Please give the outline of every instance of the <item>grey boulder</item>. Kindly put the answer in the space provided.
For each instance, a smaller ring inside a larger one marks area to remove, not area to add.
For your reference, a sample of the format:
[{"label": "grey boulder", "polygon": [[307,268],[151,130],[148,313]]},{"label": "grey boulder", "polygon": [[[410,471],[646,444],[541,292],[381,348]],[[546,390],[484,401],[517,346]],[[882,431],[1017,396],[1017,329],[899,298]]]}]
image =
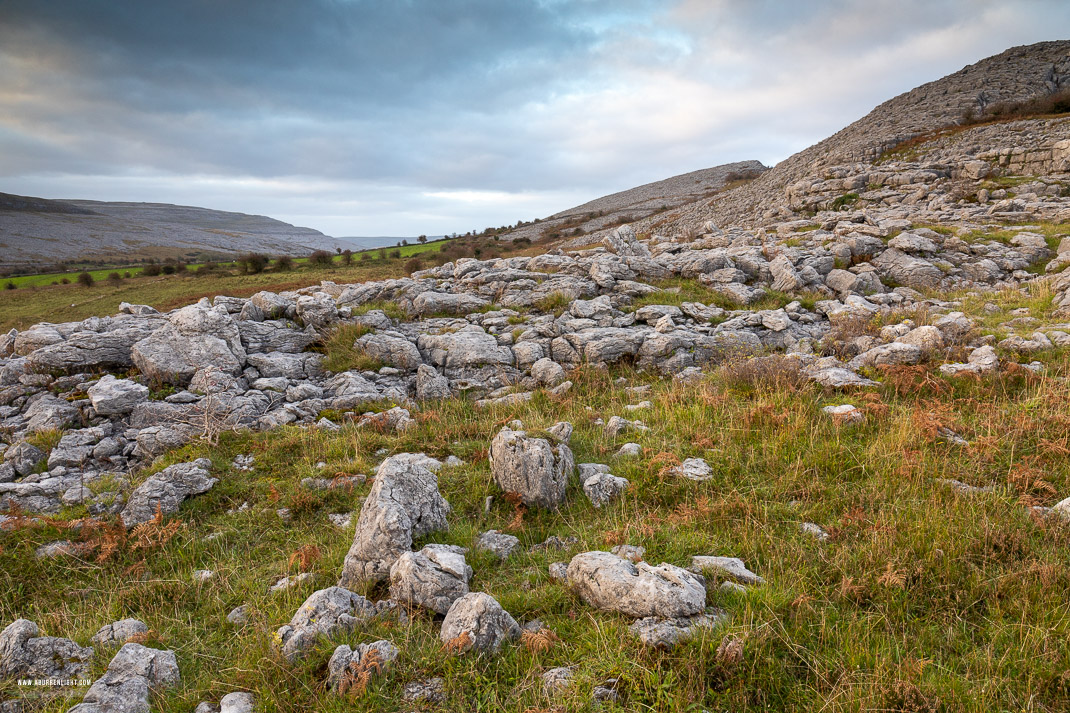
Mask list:
[{"label": "grey boulder", "polygon": [[128,528],[150,521],[159,513],[167,515],[177,512],[182,502],[189,497],[206,492],[217,483],[218,479],[210,477],[208,470],[211,466],[211,461],[202,457],[192,462],[173,465],[151,476],[131,493],[128,501],[120,516],[124,524]]},{"label": "grey boulder", "polygon": [[448,504],[439,492],[437,476],[427,468],[399,457],[392,457],[384,461],[378,469],[371,489],[360,512],[352,545],[345,559],[339,585],[348,587],[365,582],[379,582],[387,578],[393,565],[401,555],[411,550],[413,539],[447,527]]},{"label": "grey boulder", "polygon": [[572,558],[567,571],[568,583],[571,589],[589,604],[597,609],[617,612],[637,618],[653,616],[667,618],[696,615],[702,612],[705,606],[706,592],[704,578],[665,562],[655,567],[643,562],[636,564],[608,552],[594,551],[579,554]]},{"label": "grey boulder", "polygon": [[468,594],[456,600],[450,608],[442,624],[440,639],[453,653],[465,653],[473,650],[482,652],[495,653],[499,650],[503,642],[520,637],[521,629],[514,618],[500,606],[496,599],[485,593],[477,592]]},{"label": "grey boulder", "polygon": [[424,607],[440,614],[446,614],[455,600],[468,593],[468,583],[474,572],[467,564],[463,553],[452,547],[439,545],[428,545],[418,552],[407,552],[401,555],[390,569],[390,596],[401,603]]},{"label": "grey boulder", "polygon": [[91,404],[98,415],[110,416],[130,413],[138,403],[148,400],[149,396],[149,388],[128,379],[117,379],[110,374],[104,376],[87,391]]},{"label": "grey boulder", "polygon": [[519,496],[524,504],[549,508],[557,508],[565,501],[568,482],[575,468],[575,462],[572,452],[565,443],[552,444],[545,439],[530,437],[523,431],[515,431],[505,426],[493,439],[490,448],[490,459],[492,474],[495,480],[504,491]]}]

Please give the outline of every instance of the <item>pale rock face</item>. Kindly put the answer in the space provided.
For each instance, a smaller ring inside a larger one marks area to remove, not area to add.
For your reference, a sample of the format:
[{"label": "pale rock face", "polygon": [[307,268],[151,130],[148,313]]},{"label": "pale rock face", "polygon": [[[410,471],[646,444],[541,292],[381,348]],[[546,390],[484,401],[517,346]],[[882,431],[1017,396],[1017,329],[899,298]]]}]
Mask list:
[{"label": "pale rock face", "polygon": [[376,615],[377,608],[364,597],[338,586],[314,592],[299,608],[288,625],[281,627],[275,634],[276,644],[287,659],[292,662],[302,658],[320,636],[330,636],[340,632],[353,630],[359,622],[364,621]]},{"label": "pale rock face", "polygon": [[570,588],[595,609],[618,612],[635,618],[692,616],[701,613],[705,606],[706,592],[703,578],[678,567],[664,563],[656,567],[643,562],[636,564],[608,552],[594,552],[577,554],[568,565],[567,575]]},{"label": "pale rock face", "polygon": [[492,440],[490,451],[491,468],[494,479],[504,491],[518,495],[524,504],[555,509],[565,501],[567,484],[575,468],[575,462],[571,451],[565,443],[553,445],[545,439],[528,437],[525,431],[515,431],[505,426]]},{"label": "pale rock face", "polygon": [[738,558],[715,556],[693,556],[690,570],[698,575],[708,571],[720,576],[727,576],[745,584],[757,585],[764,583],[764,579],[747,568],[742,560]]},{"label": "pale rock face", "polygon": [[390,568],[390,593],[392,598],[404,604],[420,606],[444,615],[455,600],[468,593],[468,583],[473,573],[472,569],[465,561],[464,554],[446,546],[429,545],[419,552],[405,552]]},{"label": "pale rock face", "polygon": [[671,649],[678,644],[695,636],[703,630],[712,629],[728,619],[728,615],[719,609],[709,613],[703,613],[688,617],[647,617],[637,620],[629,627],[629,631],[648,647],[665,650]]},{"label": "pale rock face", "polygon": [[452,396],[448,379],[440,374],[432,367],[422,363],[417,369],[416,384],[416,399],[421,400],[445,399]]},{"label": "pale rock face", "polygon": [[148,632],[149,627],[138,619],[128,618],[103,626],[91,639],[92,643],[99,646],[104,646],[116,643],[125,643],[130,637]]},{"label": "pale rock face", "polygon": [[443,643],[448,644],[454,653],[466,653],[473,650],[481,652],[497,653],[504,642],[520,637],[521,629],[514,618],[490,595],[480,592],[468,594],[456,600],[447,613],[440,632],[440,638]]},{"label": "pale rock face", "polygon": [[408,371],[416,370],[424,363],[417,346],[407,339],[400,337],[383,334],[368,334],[361,337],[356,341],[356,345],[362,349],[371,357],[389,366]]},{"label": "pale rock face", "polygon": [[402,554],[411,550],[413,539],[447,527],[447,518],[450,508],[439,492],[437,476],[425,467],[396,458],[388,458],[378,468],[373,485],[360,512],[352,545],[345,559],[340,586],[352,586],[364,582],[377,582],[387,579],[392,566]]},{"label": "pale rock face", "polygon": [[670,472],[675,475],[697,481],[704,481],[710,479],[713,475],[713,469],[704,459],[698,458],[687,458],[679,465],[672,468]]},{"label": "pale rock face", "polygon": [[651,254],[649,248],[638,240],[634,228],[630,225],[624,225],[603,238],[603,245],[611,252],[622,257],[632,256],[649,258]]},{"label": "pale rock face", "polygon": [[532,364],[531,369],[532,376],[541,386],[554,387],[564,382],[566,378],[565,371],[559,364],[548,358],[543,357]]},{"label": "pale rock face", "polygon": [[175,655],[172,651],[153,649],[134,643],[128,643],[123,646],[112,659],[105,674],[94,682],[80,704],[70,709],[72,713],[149,713],[149,694],[151,689],[175,686],[180,682],[180,674]]},{"label": "pale rock face", "polygon": [[211,461],[203,458],[192,462],[173,465],[150,477],[132,492],[126,505],[121,514],[121,519],[127,528],[150,521],[160,512],[167,515],[176,513],[181,503],[189,497],[206,492],[214,486],[218,479],[210,477],[208,470],[211,466]]},{"label": "pale rock face", "polygon": [[833,419],[834,423],[838,425],[852,425],[861,423],[865,420],[863,412],[851,404],[835,405],[831,405],[823,407],[822,411]]},{"label": "pale rock face", "polygon": [[89,388],[87,392],[94,409],[98,415],[119,415],[131,412],[138,403],[148,400],[149,394],[149,389],[141,384],[125,379],[117,379],[110,375],[105,375],[95,384]]},{"label": "pale rock face", "polygon": [[871,262],[882,276],[886,276],[898,283],[915,289],[932,289],[938,287],[945,276],[942,271],[931,263],[923,259],[913,257],[895,248],[889,248]]},{"label": "pale rock face", "polygon": [[335,649],[328,663],[328,675],[327,682],[328,688],[337,691],[340,684],[350,672],[373,671],[376,676],[384,675],[389,669],[392,663],[400,655],[400,650],[390,642],[385,640],[379,640],[368,644],[360,644],[356,648],[352,648],[347,645],[341,645]]},{"label": "pale rock face", "polygon": [[417,315],[426,316],[439,313],[456,314],[467,314],[478,310],[488,305],[488,301],[475,295],[464,293],[459,294],[434,292],[429,291],[419,294],[413,301],[413,306]]},{"label": "pale rock face", "polygon": [[88,674],[95,649],[81,647],[73,641],[65,638],[41,636],[37,624],[25,619],[18,619],[0,632],[0,679],[25,677],[30,678],[83,678]]}]

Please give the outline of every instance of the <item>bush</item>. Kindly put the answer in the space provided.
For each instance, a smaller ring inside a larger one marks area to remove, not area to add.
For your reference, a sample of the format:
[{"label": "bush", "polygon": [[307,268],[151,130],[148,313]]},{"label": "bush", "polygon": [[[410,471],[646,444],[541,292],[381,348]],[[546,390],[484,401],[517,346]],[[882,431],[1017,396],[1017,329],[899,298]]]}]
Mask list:
[{"label": "bush", "polygon": [[130,271],[124,271],[123,276],[124,278],[128,279],[132,277],[132,275]]},{"label": "bush", "polygon": [[70,284],[70,280],[66,277],[62,277],[64,278],[61,278],[60,283],[65,285]]},{"label": "bush", "polygon": [[287,255],[283,255],[276,258],[275,265],[275,269],[278,271],[291,271],[294,267],[294,262],[292,257]]},{"label": "bush", "polygon": [[242,268],[244,273],[249,274],[256,274],[262,272],[268,264],[268,258],[262,254],[256,253],[248,253],[238,259],[238,263]]},{"label": "bush", "polygon": [[389,253],[389,257],[392,258],[396,259],[400,259],[401,255],[401,251],[398,249],[394,249],[396,250],[391,250]]},{"label": "bush", "polygon": [[145,276],[153,277],[161,275],[161,267],[156,263],[149,263],[143,268],[142,273]]},{"label": "bush", "polygon": [[7,290],[13,290],[17,289],[17,285],[12,281],[8,281],[5,286],[6,291]]},{"label": "bush", "polygon": [[175,266],[170,264],[165,264],[162,268],[162,272],[166,275],[170,275],[175,273]]},{"label": "bush", "polygon": [[387,252],[385,247],[381,247],[378,251],[378,255],[379,259],[383,260],[387,259]]},{"label": "bush", "polygon": [[314,265],[323,266],[329,266],[333,264],[333,257],[329,252],[322,250],[315,250],[309,257],[309,262]]},{"label": "bush", "polygon": [[342,257],[342,261],[344,265],[348,266],[353,263],[353,250],[347,249],[341,253]]},{"label": "bush", "polygon": [[86,287],[90,287],[94,284],[94,280],[91,274],[87,272],[83,271],[77,276],[77,280],[78,284]]},{"label": "bush", "polygon": [[370,259],[371,257],[370,253],[366,252],[362,252],[361,255],[361,261],[366,261]]},{"label": "bush", "polygon": [[405,267],[406,272],[410,274],[419,270],[422,269],[423,265],[421,258],[418,256],[414,256],[406,262]]},{"label": "bush", "polygon": [[218,264],[210,261],[203,264],[195,271],[198,276],[202,276],[210,274],[217,270]]},{"label": "bush", "polygon": [[117,286],[121,283],[122,277],[118,272],[111,272],[107,277],[107,281],[113,286]]}]

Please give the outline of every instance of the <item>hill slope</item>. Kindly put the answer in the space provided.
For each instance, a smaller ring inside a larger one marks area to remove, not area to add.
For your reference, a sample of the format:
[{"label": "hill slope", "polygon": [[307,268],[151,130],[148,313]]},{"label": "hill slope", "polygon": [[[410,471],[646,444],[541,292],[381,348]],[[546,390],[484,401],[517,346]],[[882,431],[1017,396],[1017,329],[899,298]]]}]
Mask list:
[{"label": "hill slope", "polygon": [[273,254],[305,254],[315,249],[333,250],[338,241],[313,229],[298,227],[268,217],[171,204],[91,201],[87,200],[50,200],[0,193],[0,266],[15,267],[53,261],[104,260],[108,262],[171,257],[188,259],[212,255],[230,255],[251,251]]}]

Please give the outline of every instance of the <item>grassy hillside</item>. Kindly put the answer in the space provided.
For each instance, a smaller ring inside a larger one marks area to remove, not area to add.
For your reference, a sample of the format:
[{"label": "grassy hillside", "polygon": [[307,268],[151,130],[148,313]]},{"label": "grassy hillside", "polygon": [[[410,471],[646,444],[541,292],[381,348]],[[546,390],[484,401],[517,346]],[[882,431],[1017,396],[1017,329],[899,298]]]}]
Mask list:
[{"label": "grassy hillside", "polygon": [[[266,711],[397,711],[403,683],[432,676],[444,677],[448,699],[437,711],[588,710],[592,686],[616,677],[620,701],[604,710],[950,711],[1065,710],[1070,704],[1070,622],[1065,605],[1070,526],[1058,518],[1032,515],[1029,506],[1052,503],[1069,490],[1067,354],[1055,352],[1044,377],[1013,368],[986,379],[944,377],[928,366],[886,370],[880,389],[846,398],[807,385],[782,361],[725,366],[699,385],[683,386],[624,369],[578,371],[567,399],[553,402],[541,393],[529,404],[480,410],[462,399],[430,404],[415,414],[419,426],[400,436],[347,426],[337,433],[291,428],[264,434],[229,434],[218,447],[197,443],[165,457],[158,467],[200,456],[211,457],[221,481],[210,493],[187,502],[176,521],[136,539],[104,524],[72,529],[81,509],[38,520],[24,519],[0,533],[0,620],[28,617],[50,631],[84,641],[103,624],[131,615],[152,627],[146,642],[175,650],[182,664],[182,685],[155,698],[153,711],[185,711],[236,688],[254,691]],[[518,535],[525,548],[503,564],[487,553],[470,550],[474,591],[488,591],[520,620],[541,619],[556,636],[507,645],[499,657],[446,656],[430,616],[416,610],[409,626],[379,621],[320,644],[305,663],[290,667],[272,650],[272,636],[311,592],[335,582],[354,530],[332,526],[327,514],[358,511],[368,483],[352,491],[312,492],[299,487],[301,478],[374,472],[379,450],[460,456],[465,465],[440,471],[440,489],[453,507],[449,530],[421,540],[471,546],[478,533],[494,528]],[[628,619],[594,611],[547,575],[548,563],[622,543],[643,545],[647,561],[687,565],[694,553],[739,556],[768,582],[743,593],[724,592],[712,580],[710,602],[730,612],[729,623],[667,653],[644,649],[626,631]],[[572,443],[578,462],[603,462],[632,483],[624,498],[596,511],[574,484],[560,513],[512,506],[492,482],[486,456],[491,437],[513,417],[538,430],[565,419],[577,426]],[[324,691],[325,664],[335,645],[381,639],[391,639],[403,652],[392,670],[346,700]],[[593,419],[624,413],[629,400],[618,377],[652,386],[649,408],[636,413],[652,430],[611,441]],[[577,665],[572,691],[550,700],[543,695],[538,675],[553,666]],[[667,468],[691,455],[706,458],[715,472],[702,484],[671,476]],[[87,543],[83,556],[38,560],[34,548],[60,538]],[[867,414],[861,426],[841,426],[820,411],[823,405],[853,402]],[[310,570],[316,580],[280,594],[266,592],[279,576]],[[579,538],[566,551],[527,551],[551,535]],[[227,625],[226,612],[244,602],[256,610],[247,626]],[[625,439],[643,444],[641,457],[621,460],[613,455]],[[237,453],[255,456],[253,472],[236,472],[230,463]],[[803,522],[816,522],[830,534],[824,542],[799,529]],[[939,433],[949,427],[970,441],[968,446],[949,445]],[[951,479],[992,490],[965,494],[943,482]],[[194,569],[213,569],[215,577],[201,584],[190,578]],[[294,521],[284,525],[275,513],[290,507]]]}]

